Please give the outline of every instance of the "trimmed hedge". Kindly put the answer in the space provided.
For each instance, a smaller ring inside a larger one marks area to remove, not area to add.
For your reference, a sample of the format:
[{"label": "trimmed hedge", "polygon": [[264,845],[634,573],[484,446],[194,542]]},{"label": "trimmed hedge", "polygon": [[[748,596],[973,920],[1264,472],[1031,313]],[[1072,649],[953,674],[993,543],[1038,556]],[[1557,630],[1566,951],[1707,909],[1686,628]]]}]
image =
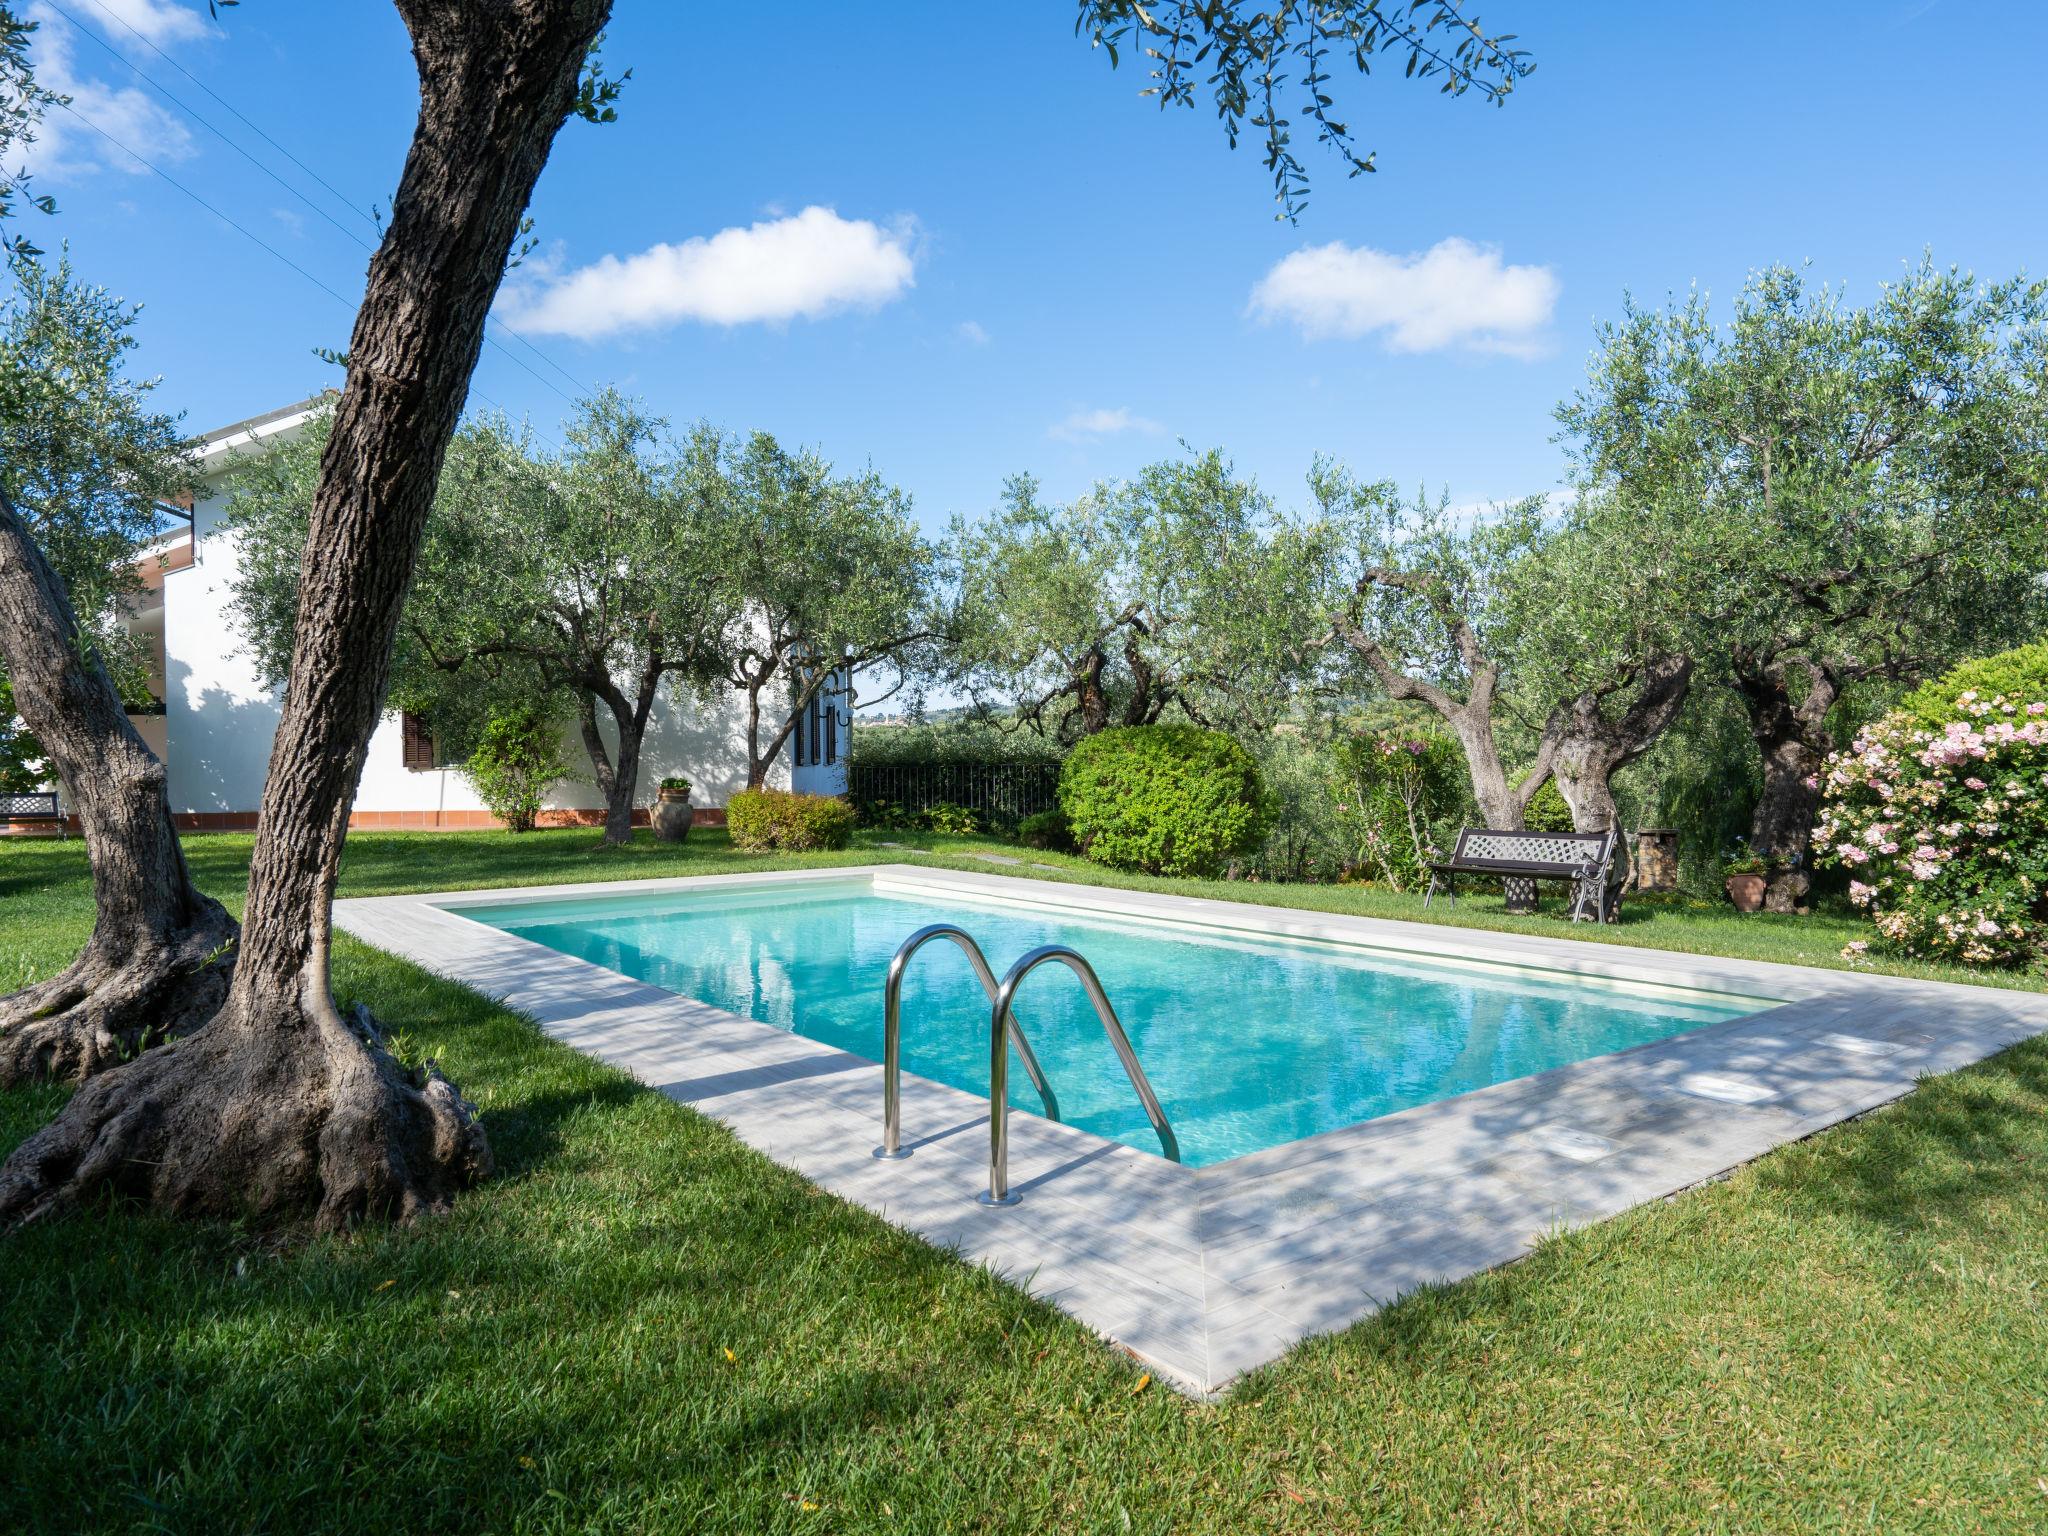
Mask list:
[{"label": "trimmed hedge", "polygon": [[938,725],[877,726],[855,725],[849,741],[849,762],[855,766],[884,766],[958,764],[976,766],[1058,764],[1063,754],[1058,744],[1037,733],[1021,729],[1006,731],[984,723],[950,723]]},{"label": "trimmed hedge", "polygon": [[2048,699],[2048,639],[1992,655],[1963,662],[1941,676],[1923,684],[1901,699],[1899,707],[1910,715],[1916,725],[1938,727],[1969,717],[1959,702],[1961,694],[1972,691],[1982,700],[2000,696],[2010,700],[2031,701]]},{"label": "trimmed hedge", "polygon": [[727,805],[727,830],[733,845],[744,850],[814,851],[846,848],[855,825],[855,809],[838,797],[794,793],[777,789],[743,790],[731,796]]},{"label": "trimmed hedge", "polygon": [[1256,764],[1249,752],[1230,735],[1185,724],[1111,728],[1082,740],[1069,755],[1060,777],[1059,800],[1081,852],[1091,860],[1117,868],[1177,876],[1206,876],[1218,873],[1229,859],[1258,845],[1268,814]]}]

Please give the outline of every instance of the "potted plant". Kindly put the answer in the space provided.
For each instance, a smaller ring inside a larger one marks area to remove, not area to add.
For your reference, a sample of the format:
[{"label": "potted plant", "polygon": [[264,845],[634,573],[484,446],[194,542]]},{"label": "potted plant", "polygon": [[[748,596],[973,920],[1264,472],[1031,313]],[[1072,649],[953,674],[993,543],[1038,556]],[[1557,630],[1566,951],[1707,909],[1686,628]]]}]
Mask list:
[{"label": "potted plant", "polygon": [[650,817],[652,827],[658,839],[668,842],[682,842],[687,836],[694,816],[690,802],[691,782],[685,777],[671,775],[660,780],[657,800]]},{"label": "potted plant", "polygon": [[1723,871],[1727,895],[1739,912],[1754,913],[1762,908],[1767,886],[1767,863],[1761,855],[1745,848],[1737,851],[1724,862]]}]

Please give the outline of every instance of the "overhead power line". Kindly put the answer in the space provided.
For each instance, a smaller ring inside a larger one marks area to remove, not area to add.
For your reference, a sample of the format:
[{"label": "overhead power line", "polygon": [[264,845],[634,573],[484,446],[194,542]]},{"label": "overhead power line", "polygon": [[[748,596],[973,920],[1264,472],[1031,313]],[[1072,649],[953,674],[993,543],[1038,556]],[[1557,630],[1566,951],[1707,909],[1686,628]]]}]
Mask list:
[{"label": "overhead power line", "polygon": [[[174,105],[181,112],[207,130],[365,252],[375,251],[372,244],[253,154],[248,148],[209,120],[78,19],[57,0],[43,0],[72,27]],[[128,32],[144,46],[175,69],[337,199],[352,214],[365,220],[381,235],[381,227],[372,213],[359,206],[212,88],[100,0],[87,0],[99,13]],[[567,403],[575,405],[578,401],[506,348],[490,331],[487,319],[485,340],[497,351]],[[568,381],[585,399],[596,392],[518,332],[506,330],[513,340]],[[137,154],[133,157],[146,166],[150,163]],[[274,250],[281,260],[289,260]]]},{"label": "overhead power line", "polygon": [[[317,276],[224,212],[200,194],[127,145],[69,102],[60,99],[56,104],[116,149],[139,164],[343,306],[353,314],[358,306]],[[509,418],[510,412],[471,382],[471,392],[488,406]],[[560,451],[560,447],[544,434],[535,433]]]}]

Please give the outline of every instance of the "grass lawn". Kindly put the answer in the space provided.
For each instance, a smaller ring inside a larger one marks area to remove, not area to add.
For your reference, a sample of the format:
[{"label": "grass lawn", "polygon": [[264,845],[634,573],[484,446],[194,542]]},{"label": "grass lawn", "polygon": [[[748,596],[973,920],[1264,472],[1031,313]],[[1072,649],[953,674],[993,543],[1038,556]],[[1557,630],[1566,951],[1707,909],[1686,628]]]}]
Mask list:
[{"label": "grass lawn", "polygon": [[[565,1049],[480,998],[344,938],[336,950],[336,986],[436,1053],[482,1108],[502,1172],[443,1221],[316,1242],[105,1212],[0,1240],[0,1531],[1559,1531],[1989,1531],[2048,1530],[2048,1045],[2033,1042],[1693,1193],[1545,1243],[1523,1264],[1408,1299],[1367,1323],[1306,1345],[1211,1406],[1164,1392],[1058,1312],[818,1191],[702,1118]],[[604,853],[590,832],[389,836],[351,838],[343,894],[765,867],[713,837]],[[0,987],[48,973],[83,941],[92,911],[76,841],[0,846]],[[1655,910],[1597,939],[1828,964],[1855,924]],[[1416,916],[1414,901],[1366,891],[1131,882],[1379,915]],[[248,839],[191,840],[201,882],[238,901]],[[61,1089],[0,1094],[0,1149],[12,1147],[59,1107]],[[1461,905],[1456,922],[1567,931],[1553,918],[1506,918],[1495,899]],[[934,859],[986,872],[970,841],[935,840]],[[836,861],[898,857],[870,846]]]}]

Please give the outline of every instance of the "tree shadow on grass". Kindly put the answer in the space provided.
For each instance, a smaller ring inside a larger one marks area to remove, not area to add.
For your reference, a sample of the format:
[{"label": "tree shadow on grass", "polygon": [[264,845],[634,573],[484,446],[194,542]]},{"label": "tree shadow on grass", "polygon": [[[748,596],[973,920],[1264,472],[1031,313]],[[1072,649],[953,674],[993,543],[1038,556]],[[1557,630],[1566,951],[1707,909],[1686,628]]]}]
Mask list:
[{"label": "tree shadow on grass", "polygon": [[1989,1232],[1999,1224],[1993,1207],[2016,1198],[2041,1202],[2048,1165],[2048,1038],[2019,1043],[1972,1067],[1922,1081],[1909,1096],[1848,1125],[1833,1128],[1795,1152],[1759,1164],[1758,1178],[1797,1209],[1817,1214],[1845,1214],[1898,1232],[1938,1227],[1948,1232]]},{"label": "tree shadow on grass", "polygon": [[[916,1474],[894,1450],[910,1424],[945,1422],[955,1392],[1028,1369],[1034,1343],[1062,1341],[1063,1369],[1105,1394],[1125,1372],[1074,1324],[696,1126],[664,1141],[644,1169],[612,1145],[570,1162],[554,1187],[479,1191],[449,1219],[266,1254],[228,1226],[179,1224],[115,1212],[32,1230],[0,1250],[0,1292],[10,1296],[10,1340],[0,1343],[0,1387],[38,1429],[32,1441],[0,1435],[0,1528],[81,1529],[119,1521],[141,1499],[189,1529],[240,1527],[256,1509],[273,1528],[328,1527],[345,1507],[348,1529],[511,1528],[528,1511],[649,1512],[720,1509],[735,1530],[779,1524],[788,1490],[824,1500],[860,1487],[905,1504],[916,1497]],[[653,1093],[621,1082],[594,1099],[566,1094],[537,1110],[564,1119],[591,1103],[639,1096],[679,1123]],[[627,1514],[619,1528],[671,1528]]]}]

